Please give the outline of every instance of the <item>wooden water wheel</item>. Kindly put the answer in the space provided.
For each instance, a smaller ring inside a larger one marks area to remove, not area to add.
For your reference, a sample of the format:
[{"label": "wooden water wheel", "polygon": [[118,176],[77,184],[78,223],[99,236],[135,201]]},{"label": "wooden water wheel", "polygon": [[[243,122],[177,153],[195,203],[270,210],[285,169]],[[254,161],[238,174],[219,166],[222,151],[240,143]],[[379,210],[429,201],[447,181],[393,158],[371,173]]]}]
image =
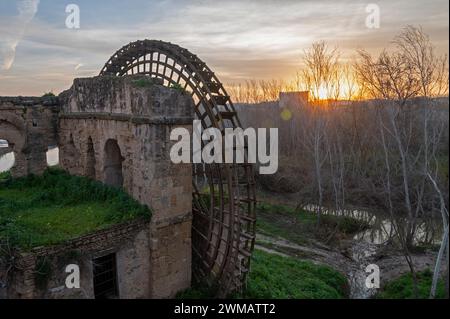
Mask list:
[{"label": "wooden water wheel", "polygon": [[[253,165],[248,163],[214,164],[194,164],[193,169],[193,221],[192,228],[193,276],[195,280],[218,288],[218,297],[224,297],[234,291],[238,291],[243,288],[250,266],[250,262],[255,240],[255,209],[256,201]],[[166,86],[181,88],[191,94],[195,105],[195,114],[202,124],[203,129],[212,127],[217,128],[224,134],[225,128],[237,128],[241,126],[238,116],[231,100],[220,81],[207,65],[194,54],[186,49],[171,43],[153,40],[144,40],[131,43],[123,47],[114,54],[105,65],[100,74],[118,76],[142,74],[161,79]]]}]

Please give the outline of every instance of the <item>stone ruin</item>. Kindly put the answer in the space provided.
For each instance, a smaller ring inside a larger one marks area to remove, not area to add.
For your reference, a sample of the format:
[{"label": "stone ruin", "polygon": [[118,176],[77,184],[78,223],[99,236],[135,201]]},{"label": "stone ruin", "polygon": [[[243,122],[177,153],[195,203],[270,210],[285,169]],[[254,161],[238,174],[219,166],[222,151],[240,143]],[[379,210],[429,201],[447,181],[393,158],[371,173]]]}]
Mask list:
[{"label": "stone ruin", "polygon": [[[214,127],[223,132],[227,128],[240,128],[240,122],[231,100],[217,77],[202,60],[187,50],[171,43],[153,40],[144,40],[131,43],[118,50],[105,65],[98,77],[75,80],[72,87],[57,97],[28,98],[24,97],[0,97],[0,137],[9,143],[2,153],[14,151],[15,164],[11,172],[14,177],[42,173],[46,168],[46,152],[50,146],[59,146],[60,166],[71,174],[90,177],[109,185],[121,187],[138,201],[149,206],[153,212],[151,222],[122,225],[72,240],[62,245],[36,248],[32,253],[21,255],[17,262],[20,268],[9,287],[1,287],[2,269],[0,264],[0,297],[26,298],[95,297],[95,277],[92,270],[93,263],[115,264],[119,298],[168,298],[191,285],[191,279],[218,288],[217,296],[222,297],[243,287],[250,268],[250,261],[255,239],[255,213],[256,197],[253,165],[248,163],[236,164],[173,164],[169,157],[171,144],[169,134],[173,128],[182,127],[192,132],[192,119],[200,119],[203,128]],[[51,260],[58,267],[62,267],[68,253],[75,250],[84,252],[79,261],[83,269],[83,291],[66,289],[61,283],[63,275],[56,275],[49,279],[49,287],[43,290],[36,287],[34,270],[39,259],[43,256]]]},{"label": "stone ruin", "polygon": [[5,97],[0,97],[0,139],[8,141],[8,148],[0,148],[0,156],[13,151],[15,155],[15,164],[12,169],[12,175],[18,177],[33,174],[40,175],[47,167],[47,163],[46,154],[48,147],[57,144],[57,125],[59,109],[59,103],[58,99],[53,97],[43,98]]},{"label": "stone ruin", "polygon": [[[28,174],[41,174],[47,167],[46,157],[47,145],[59,145],[60,166],[73,175],[86,176],[116,187],[121,187],[136,199],[152,208],[152,219],[148,224],[134,223],[119,226],[71,241],[55,247],[41,247],[33,250],[31,254],[21,257],[21,266],[8,290],[7,298],[42,298],[94,297],[91,263],[87,262],[112,251],[116,254],[118,285],[121,298],[162,298],[173,297],[175,293],[190,286],[191,282],[192,169],[190,164],[172,164],[167,150],[171,148],[169,134],[174,127],[183,127],[191,130],[193,117],[192,97],[179,91],[162,86],[157,79],[150,80],[142,76],[116,77],[104,76],[75,80],[73,86],[55,99],[2,98],[0,106],[0,137],[7,140],[10,148],[16,154],[16,163],[12,170],[13,177]],[[61,286],[65,274],[63,269],[56,273],[54,278],[49,279],[50,286],[44,291],[36,287],[34,277],[38,257],[46,256],[62,267],[59,262],[64,254],[74,250],[82,251],[84,256],[80,261],[84,291],[67,289]]]}]

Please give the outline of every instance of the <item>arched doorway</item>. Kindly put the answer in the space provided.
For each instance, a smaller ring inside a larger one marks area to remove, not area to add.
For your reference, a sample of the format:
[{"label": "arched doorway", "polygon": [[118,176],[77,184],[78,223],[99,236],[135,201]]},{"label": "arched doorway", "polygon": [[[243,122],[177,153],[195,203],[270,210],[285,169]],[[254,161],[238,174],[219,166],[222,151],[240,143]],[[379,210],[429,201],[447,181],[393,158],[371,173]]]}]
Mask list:
[{"label": "arched doorway", "polygon": [[123,183],[122,164],[123,158],[121,154],[120,148],[116,140],[110,139],[105,143],[104,156],[104,180],[105,184],[116,187],[122,187]]}]

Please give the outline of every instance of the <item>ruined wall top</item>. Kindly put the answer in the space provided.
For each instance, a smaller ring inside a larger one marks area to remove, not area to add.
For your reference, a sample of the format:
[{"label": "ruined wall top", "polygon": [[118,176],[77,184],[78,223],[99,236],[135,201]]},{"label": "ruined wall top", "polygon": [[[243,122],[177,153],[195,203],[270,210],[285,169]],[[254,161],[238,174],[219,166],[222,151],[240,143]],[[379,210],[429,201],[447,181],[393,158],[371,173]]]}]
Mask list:
[{"label": "ruined wall top", "polygon": [[5,96],[7,97],[0,96],[0,109],[7,109],[13,107],[27,107],[38,106],[38,105],[42,106],[53,107],[58,108],[60,104],[59,98],[55,96],[37,97],[24,97],[20,96],[16,97],[11,97]]},{"label": "ruined wall top", "polygon": [[123,115],[138,117],[151,118],[157,120],[184,119],[187,121],[192,121],[193,115],[193,102],[190,95],[174,88],[170,88],[163,86],[161,80],[141,75],[133,75],[124,77],[106,76],[101,76],[90,78],[83,78],[75,79],[72,87],[59,95],[62,106],[61,115],[77,115],[82,116],[87,114],[100,115],[98,114]]}]

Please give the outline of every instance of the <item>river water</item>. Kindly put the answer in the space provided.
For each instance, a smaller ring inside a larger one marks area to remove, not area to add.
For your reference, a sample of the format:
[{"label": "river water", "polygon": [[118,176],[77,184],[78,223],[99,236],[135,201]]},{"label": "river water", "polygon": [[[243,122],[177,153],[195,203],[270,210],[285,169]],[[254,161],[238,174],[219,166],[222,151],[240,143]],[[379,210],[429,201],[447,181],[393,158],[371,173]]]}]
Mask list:
[{"label": "river water", "polygon": [[[378,212],[372,212],[360,209],[339,211],[322,208],[322,214],[326,215],[343,216],[350,217],[366,223],[371,226],[355,234],[351,241],[346,254],[350,259],[342,260],[340,265],[346,274],[350,284],[350,297],[354,299],[367,299],[372,297],[376,294],[377,290],[366,287],[366,280],[368,273],[366,273],[366,267],[371,264],[377,264],[382,261],[375,257],[387,242],[396,242],[397,238],[392,220],[389,215]],[[430,218],[417,220],[417,225],[413,240],[416,245],[437,245],[441,244],[443,231],[442,222],[438,216],[433,216]],[[401,255],[399,256],[391,256],[383,262],[385,268],[399,268],[401,264],[405,264],[404,259]],[[415,262],[420,270],[429,260],[429,255],[415,256]],[[406,219],[398,219],[395,224],[398,227],[406,227],[407,223]],[[309,205],[304,208],[310,211],[317,212],[317,206]]]},{"label": "river water", "polygon": [[[377,245],[384,244],[395,237],[395,230],[393,226],[391,217],[387,214],[384,214],[380,212],[372,212],[368,210],[360,209],[338,210],[331,210],[326,208],[322,208],[322,214],[327,215],[351,217],[352,218],[367,223],[371,227],[355,234],[353,239],[360,242],[361,241]],[[440,216],[432,216],[431,218],[423,219],[417,219],[417,224],[414,236],[414,243],[418,244],[437,245],[441,243],[442,237],[442,224]],[[400,219],[396,222],[397,227],[406,226],[407,224],[406,217],[404,220]],[[317,207],[314,205],[307,205],[305,209],[313,212],[317,212]]]}]

